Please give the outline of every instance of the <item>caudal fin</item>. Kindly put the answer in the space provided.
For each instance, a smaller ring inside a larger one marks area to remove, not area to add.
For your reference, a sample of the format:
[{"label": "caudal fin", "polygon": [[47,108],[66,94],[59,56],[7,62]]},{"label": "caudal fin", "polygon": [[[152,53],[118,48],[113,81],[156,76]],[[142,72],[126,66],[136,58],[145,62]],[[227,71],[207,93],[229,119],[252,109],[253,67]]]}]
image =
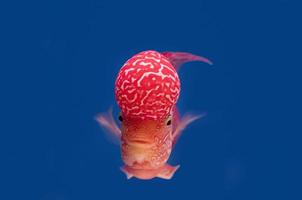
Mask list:
[{"label": "caudal fin", "polygon": [[159,168],[155,169],[135,169],[133,168],[128,166],[124,166],[120,168],[122,172],[124,172],[128,179],[135,177],[139,179],[146,180],[152,179],[158,177],[158,178],[167,179],[167,180],[172,178],[177,169],[181,166],[177,165],[178,166],[172,166],[168,164],[165,164],[165,165]]},{"label": "caudal fin", "polygon": [[204,62],[210,65],[214,64],[208,59],[204,57],[195,55],[190,53],[182,52],[162,52],[161,54],[165,56],[172,64],[175,68],[177,70],[179,70],[180,66],[185,63],[188,62],[197,61]]},{"label": "caudal fin", "polygon": [[126,174],[127,179],[129,179],[133,177],[133,174],[126,168],[128,167],[123,166],[125,167],[120,167],[120,169],[123,173],[124,171],[125,176]]},{"label": "caudal fin", "polygon": [[164,179],[170,179],[172,178],[174,174],[180,166],[181,165],[173,166],[172,166],[168,164],[167,163],[157,175],[157,177]]}]

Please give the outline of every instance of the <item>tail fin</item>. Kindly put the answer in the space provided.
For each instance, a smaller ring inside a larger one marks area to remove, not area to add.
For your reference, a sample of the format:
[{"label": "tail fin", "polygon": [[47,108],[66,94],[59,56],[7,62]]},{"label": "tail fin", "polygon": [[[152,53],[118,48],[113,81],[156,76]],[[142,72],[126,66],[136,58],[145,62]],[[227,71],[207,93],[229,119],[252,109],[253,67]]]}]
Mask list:
[{"label": "tail fin", "polygon": [[156,177],[169,180],[170,179],[172,178],[174,174],[180,166],[181,165],[174,166],[168,165],[170,164],[165,164],[165,165],[159,168],[155,169],[135,169],[129,166],[124,166],[120,168],[122,172],[124,172],[126,175],[128,180],[129,178],[135,177],[139,179],[146,180],[151,179]]},{"label": "tail fin", "polygon": [[172,64],[175,68],[177,70],[179,69],[181,65],[187,62],[196,61],[204,62],[210,65],[214,64],[208,59],[204,57],[195,55],[190,53],[182,52],[162,52],[161,54],[165,56]]},{"label": "tail fin", "polygon": [[157,175],[158,178],[166,179],[168,180],[172,178],[174,174],[180,166],[181,165],[173,166],[172,166],[168,164],[167,163]]}]

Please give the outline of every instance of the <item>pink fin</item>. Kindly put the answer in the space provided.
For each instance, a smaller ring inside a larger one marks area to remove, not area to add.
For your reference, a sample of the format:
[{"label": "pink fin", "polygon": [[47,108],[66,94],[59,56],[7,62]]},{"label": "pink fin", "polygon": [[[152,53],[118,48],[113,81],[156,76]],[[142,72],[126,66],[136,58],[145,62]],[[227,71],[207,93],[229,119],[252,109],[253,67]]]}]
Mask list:
[{"label": "pink fin", "polygon": [[133,174],[129,171],[128,171],[126,167],[121,167],[120,170],[125,173],[125,174],[128,180],[129,179],[133,177]]},{"label": "pink fin", "polygon": [[205,116],[206,114],[197,115],[189,114],[185,114],[179,121],[174,130],[173,135],[173,146],[175,145],[178,139],[183,131],[189,124],[198,119]]},{"label": "pink fin", "polygon": [[175,167],[168,164],[165,164],[165,165],[159,168],[155,169],[135,169],[129,166],[124,166],[120,168],[122,172],[124,172],[126,175],[128,180],[129,178],[135,177],[139,179],[146,180],[152,179],[156,177],[164,179],[171,179],[176,171],[180,166],[179,165],[175,166]]},{"label": "pink fin", "polygon": [[96,120],[100,125],[111,133],[116,139],[120,140],[121,136],[121,132],[120,128],[117,125],[112,115],[112,108],[110,108],[107,113],[103,113],[96,116]]},{"label": "pink fin", "polygon": [[180,121],[180,116],[177,106],[174,106],[173,111],[172,118],[173,116],[172,120],[173,132],[174,132],[176,128]]},{"label": "pink fin", "polygon": [[180,166],[181,165],[174,166],[168,165],[170,164],[165,164],[165,165],[159,173],[158,175],[157,173],[157,177],[164,179],[170,179],[172,178],[174,174]]},{"label": "pink fin", "polygon": [[195,55],[190,53],[182,52],[162,52],[161,54],[163,55],[172,63],[176,70],[178,70],[182,64],[187,63],[185,62],[198,61],[204,62],[211,65],[213,64],[210,60],[204,57]]}]

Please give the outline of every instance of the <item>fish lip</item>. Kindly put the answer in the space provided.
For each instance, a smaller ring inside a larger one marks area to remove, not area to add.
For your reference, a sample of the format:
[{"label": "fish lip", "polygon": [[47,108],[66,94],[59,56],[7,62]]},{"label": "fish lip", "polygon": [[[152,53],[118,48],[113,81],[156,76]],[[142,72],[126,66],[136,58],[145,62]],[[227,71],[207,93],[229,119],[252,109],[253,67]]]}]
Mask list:
[{"label": "fish lip", "polygon": [[151,147],[155,145],[151,142],[146,140],[138,139],[133,139],[129,140],[129,139],[125,141],[125,143],[131,146],[144,147]]},{"label": "fish lip", "polygon": [[135,139],[130,141],[132,143],[146,144],[150,144],[150,142],[145,140],[138,139]]}]

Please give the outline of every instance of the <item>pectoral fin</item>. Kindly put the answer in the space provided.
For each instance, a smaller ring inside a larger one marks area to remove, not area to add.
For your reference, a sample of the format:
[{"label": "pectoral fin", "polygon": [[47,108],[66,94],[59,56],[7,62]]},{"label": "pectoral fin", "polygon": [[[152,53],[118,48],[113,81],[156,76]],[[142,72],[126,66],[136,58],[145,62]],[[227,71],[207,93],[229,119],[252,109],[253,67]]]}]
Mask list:
[{"label": "pectoral fin", "polygon": [[207,114],[196,115],[190,114],[186,114],[179,120],[178,124],[176,124],[173,134],[173,145],[172,143],[173,147],[176,143],[178,139],[183,131],[189,124],[198,119],[205,116]]},{"label": "pectoral fin", "polygon": [[96,121],[104,128],[108,131],[109,131],[111,135],[109,136],[114,136],[110,138],[114,139],[112,140],[119,143],[121,136],[121,131],[117,124],[116,123],[112,115],[112,109],[111,107],[107,113],[103,113],[96,116]]}]

